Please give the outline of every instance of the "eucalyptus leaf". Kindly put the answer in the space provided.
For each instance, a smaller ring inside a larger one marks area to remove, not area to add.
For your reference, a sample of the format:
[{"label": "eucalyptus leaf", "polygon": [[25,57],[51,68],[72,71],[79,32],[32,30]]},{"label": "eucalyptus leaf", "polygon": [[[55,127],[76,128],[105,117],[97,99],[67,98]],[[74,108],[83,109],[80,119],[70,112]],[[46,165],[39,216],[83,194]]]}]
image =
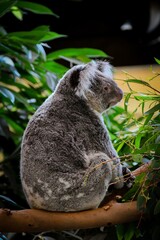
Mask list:
[{"label": "eucalyptus leaf", "polygon": [[15,102],[15,97],[13,93],[11,91],[4,87],[0,86],[0,94],[1,94],[5,97],[9,99],[12,104]]},{"label": "eucalyptus leaf", "polygon": [[23,20],[23,16],[22,12],[18,7],[14,6],[10,9],[12,10],[12,14],[18,19],[22,21]]},{"label": "eucalyptus leaf", "polygon": [[56,80],[57,80],[56,76],[52,73],[51,72],[47,72],[46,75],[46,80],[49,87],[52,91],[54,91],[56,84]]},{"label": "eucalyptus leaf", "polygon": [[20,136],[21,136],[24,130],[20,125],[10,118],[6,116],[4,116],[4,118],[9,125],[12,129],[12,133],[13,132],[19,135]]},{"label": "eucalyptus leaf", "polygon": [[36,14],[43,14],[52,15],[56,17],[58,17],[58,15],[54,13],[53,12],[51,9],[45,6],[38,3],[29,2],[27,1],[18,1],[16,5],[17,6],[20,8],[25,9],[32,12]]},{"label": "eucalyptus leaf", "polygon": [[128,105],[130,97],[131,97],[132,93],[128,93],[125,97],[124,104],[124,108],[127,113],[128,107]]},{"label": "eucalyptus leaf", "polygon": [[126,82],[129,83],[135,83],[143,85],[149,87],[151,87],[151,85],[147,82],[143,80],[135,79],[127,79]]},{"label": "eucalyptus leaf", "polygon": [[58,38],[65,37],[65,35],[59,34],[55,32],[40,30],[35,30],[37,29],[27,32],[13,32],[8,34],[9,39],[13,41],[18,41],[24,44],[36,44],[47,41],[53,40]]},{"label": "eucalyptus leaf", "polygon": [[137,204],[138,210],[143,211],[144,211],[144,210],[146,207],[146,199],[143,195],[139,194],[137,200]]},{"label": "eucalyptus leaf", "polygon": [[116,226],[116,231],[118,240],[123,240],[124,238],[125,230],[125,226],[122,224],[120,224]]},{"label": "eucalyptus leaf", "polygon": [[141,94],[137,96],[135,96],[133,97],[137,100],[153,101],[160,101],[160,96],[156,95],[151,96],[153,95],[146,95],[142,94],[144,95]]},{"label": "eucalyptus leaf", "polygon": [[160,59],[154,58],[157,63],[160,64]]},{"label": "eucalyptus leaf", "polygon": [[46,61],[46,53],[42,45],[43,44],[37,44],[36,47],[38,51],[38,52],[43,60],[44,61]]},{"label": "eucalyptus leaf", "polygon": [[131,240],[135,233],[135,228],[134,223],[129,223],[127,227],[127,230],[125,231],[124,240]]},{"label": "eucalyptus leaf", "polygon": [[146,112],[145,111],[145,115],[148,115],[154,113],[158,111],[160,111],[160,104],[155,105],[153,108],[152,108]]},{"label": "eucalyptus leaf", "polygon": [[15,5],[17,2],[17,0],[1,0],[0,3],[0,17],[1,17],[9,11],[10,11],[11,7]]},{"label": "eucalyptus leaf", "polygon": [[76,57],[80,56],[97,57],[107,57],[108,55],[102,51],[97,49],[87,48],[66,48],[64,49],[55,51],[47,55],[47,59],[50,60],[54,60],[60,58],[62,57],[60,56],[67,57]]},{"label": "eucalyptus leaf", "polygon": [[3,55],[0,55],[0,64],[2,62],[9,65],[14,67],[14,63],[11,58],[8,57]]}]

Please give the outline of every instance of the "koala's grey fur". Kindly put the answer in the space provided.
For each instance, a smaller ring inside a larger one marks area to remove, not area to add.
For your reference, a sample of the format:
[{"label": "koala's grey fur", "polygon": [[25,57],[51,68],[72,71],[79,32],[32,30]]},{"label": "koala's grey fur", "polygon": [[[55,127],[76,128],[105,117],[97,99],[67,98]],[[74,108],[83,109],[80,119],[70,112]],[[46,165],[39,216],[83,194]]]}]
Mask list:
[{"label": "koala's grey fur", "polygon": [[55,91],[39,108],[35,113],[29,122],[24,134],[21,149],[21,180],[24,192],[30,207],[54,211],[78,211],[97,208],[104,198],[111,183],[115,182],[115,188],[121,188],[124,184],[124,180],[122,170],[122,166],[110,139],[106,128],[103,122],[101,114],[107,109],[117,103],[122,99],[123,95],[122,91],[112,79],[112,71],[109,63],[101,61],[91,61],[90,63],[75,66],[68,71],[60,81]]}]

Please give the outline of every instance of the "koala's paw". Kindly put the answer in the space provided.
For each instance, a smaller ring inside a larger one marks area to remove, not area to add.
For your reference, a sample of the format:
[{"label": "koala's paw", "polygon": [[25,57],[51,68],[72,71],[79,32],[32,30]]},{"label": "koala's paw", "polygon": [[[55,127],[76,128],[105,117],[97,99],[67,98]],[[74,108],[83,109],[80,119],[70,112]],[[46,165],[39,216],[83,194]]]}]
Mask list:
[{"label": "koala's paw", "polygon": [[123,166],[122,168],[124,180],[124,184],[127,188],[131,188],[134,182],[135,178],[132,174],[131,172],[127,167]]}]

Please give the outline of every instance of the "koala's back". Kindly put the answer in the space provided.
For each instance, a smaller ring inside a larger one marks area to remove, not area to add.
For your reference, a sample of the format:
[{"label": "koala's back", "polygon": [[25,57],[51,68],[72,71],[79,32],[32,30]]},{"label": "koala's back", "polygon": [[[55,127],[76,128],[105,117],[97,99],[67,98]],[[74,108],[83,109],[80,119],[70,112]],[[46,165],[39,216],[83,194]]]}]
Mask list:
[{"label": "koala's back", "polygon": [[[52,96],[39,108],[30,121],[25,131],[22,143],[21,158],[21,176],[23,188],[28,201],[31,207],[44,209],[54,211],[70,211],[86,209],[94,207],[103,199],[106,189],[104,182],[105,169],[101,171],[97,170],[95,174],[92,172],[88,174],[88,169],[93,165],[88,157],[86,156],[93,152],[104,152],[108,155],[113,154],[110,148],[106,145],[111,143],[110,142],[107,132],[101,121],[89,108],[85,102],[77,98],[73,99],[65,99],[65,96],[60,96],[56,94]],[[95,193],[99,193],[99,197],[95,197]],[[103,161],[103,157],[98,161]],[[101,175],[97,178],[97,174]]]},{"label": "koala's back", "polygon": [[105,110],[114,105],[121,100],[123,95],[121,91],[113,80],[110,67],[107,63],[100,61],[96,62],[91,62],[85,65],[81,65],[75,66],[66,73],[60,81],[56,90],[40,107],[33,116],[26,128],[22,142],[21,153],[21,180],[24,191],[29,204],[33,208],[38,208],[53,211],[77,211],[94,208],[98,207],[101,202],[104,198],[110,183],[113,182],[115,187],[119,188],[123,186],[124,182],[122,166],[115,150],[109,138],[108,132],[101,119],[101,115]]}]

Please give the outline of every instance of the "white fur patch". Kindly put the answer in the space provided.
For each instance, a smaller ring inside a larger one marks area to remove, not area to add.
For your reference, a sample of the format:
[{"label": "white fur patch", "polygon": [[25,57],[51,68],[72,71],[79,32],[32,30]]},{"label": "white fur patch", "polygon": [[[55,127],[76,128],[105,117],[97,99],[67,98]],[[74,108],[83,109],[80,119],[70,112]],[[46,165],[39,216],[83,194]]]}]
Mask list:
[{"label": "white fur patch", "polygon": [[89,90],[91,86],[93,81],[94,81],[95,74],[95,70],[97,70],[97,65],[93,60],[92,63],[88,64],[88,66],[86,65],[84,65],[84,71],[83,69],[80,73],[80,77],[78,86],[76,90],[76,95],[80,97],[86,98],[85,93]]},{"label": "white fur patch", "polygon": [[104,65],[103,71],[103,75],[107,78],[113,79],[111,78],[113,78],[113,74],[111,65],[107,62],[104,62],[103,67]]},{"label": "white fur patch", "polygon": [[64,195],[60,200],[66,200],[66,201],[70,199],[72,197],[68,195]]},{"label": "white fur patch", "polygon": [[69,182],[64,179],[60,177],[59,180],[60,183],[64,184],[64,188],[65,190],[69,188],[71,185]]},{"label": "white fur patch", "polygon": [[53,190],[49,189],[48,188],[47,193],[51,198],[52,194],[52,191]]},{"label": "white fur patch", "polygon": [[80,198],[84,196],[84,193],[79,193],[75,196],[78,198]]},{"label": "white fur patch", "polygon": [[27,195],[29,204],[31,204],[32,207],[34,204],[34,207],[41,208],[42,208],[44,200],[43,199],[38,193],[34,193],[33,188],[28,186],[23,180],[23,187]]},{"label": "white fur patch", "polygon": [[[93,61],[88,64],[84,65],[84,69],[80,72],[80,77],[78,86],[76,90],[76,95],[80,97],[86,98],[85,94],[86,94],[87,91],[90,91],[90,88],[92,84],[94,81],[96,73],[98,70],[98,65],[100,62]],[[101,74],[104,75],[105,78],[109,78],[111,79],[113,78],[112,69],[111,65],[107,62],[101,62],[102,67]],[[76,66],[76,68],[79,68],[79,66]],[[80,65],[81,67],[83,66],[81,65]]]}]

